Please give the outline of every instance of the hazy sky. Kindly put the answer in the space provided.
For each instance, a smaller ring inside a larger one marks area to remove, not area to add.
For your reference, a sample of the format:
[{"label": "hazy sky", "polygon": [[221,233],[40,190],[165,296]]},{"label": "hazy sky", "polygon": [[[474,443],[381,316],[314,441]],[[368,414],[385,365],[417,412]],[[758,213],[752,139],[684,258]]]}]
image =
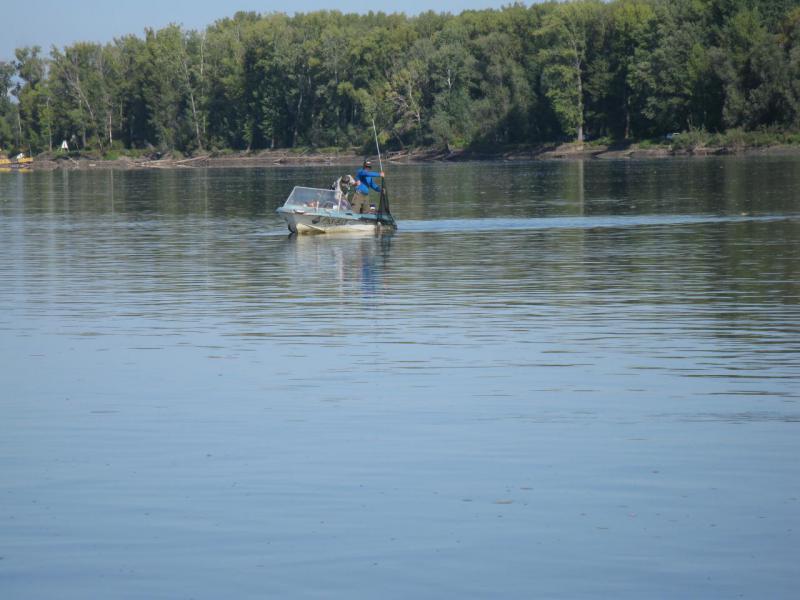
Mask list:
[{"label": "hazy sky", "polygon": [[383,0],[373,3],[357,2],[353,0],[336,0],[329,2],[318,0],[296,0],[286,3],[264,0],[222,0],[0,0],[0,12],[3,24],[0,36],[0,60],[12,60],[16,46],[41,45],[47,55],[52,44],[61,47],[76,41],[107,42],[120,35],[131,33],[141,36],[145,27],[162,27],[172,22],[181,24],[187,28],[202,28],[220,18],[231,16],[238,10],[262,12],[304,12],[325,9],[347,12],[366,12],[370,10],[414,14],[431,9],[441,12],[457,13],[467,9],[499,8],[512,0],[443,0],[433,3],[422,0]]}]

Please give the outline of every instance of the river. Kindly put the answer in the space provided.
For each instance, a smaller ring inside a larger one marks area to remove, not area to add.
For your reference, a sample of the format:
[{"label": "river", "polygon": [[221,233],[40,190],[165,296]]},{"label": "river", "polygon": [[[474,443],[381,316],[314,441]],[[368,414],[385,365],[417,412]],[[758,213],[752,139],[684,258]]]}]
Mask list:
[{"label": "river", "polygon": [[800,592],[800,163],[797,157],[724,158],[678,160],[392,165],[385,167],[398,230],[394,235],[290,237],[275,211],[295,184],[327,187],[341,167],[0,173],[0,594],[5,598],[581,598],[796,598]]}]

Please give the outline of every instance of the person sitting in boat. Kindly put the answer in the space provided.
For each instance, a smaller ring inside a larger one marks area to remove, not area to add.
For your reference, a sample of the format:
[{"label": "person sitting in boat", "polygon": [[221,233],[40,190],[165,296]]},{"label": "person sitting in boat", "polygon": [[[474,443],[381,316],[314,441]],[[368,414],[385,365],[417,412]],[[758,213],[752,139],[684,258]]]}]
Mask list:
[{"label": "person sitting in boat", "polygon": [[352,200],[353,211],[357,213],[363,213],[365,208],[368,210],[370,206],[368,198],[370,188],[380,194],[381,188],[374,181],[374,177],[384,177],[383,172],[377,172],[371,171],[372,165],[371,160],[365,160],[362,167],[356,174],[357,186],[355,193]]},{"label": "person sitting in boat", "polygon": [[347,174],[334,181],[330,188],[336,192],[337,203],[333,208],[347,211],[351,210],[350,199],[357,180],[352,176]]},{"label": "person sitting in boat", "polygon": [[341,197],[346,198],[351,192],[356,184],[356,178],[348,174],[347,174],[334,181],[330,188],[331,190],[335,190],[337,197]]}]

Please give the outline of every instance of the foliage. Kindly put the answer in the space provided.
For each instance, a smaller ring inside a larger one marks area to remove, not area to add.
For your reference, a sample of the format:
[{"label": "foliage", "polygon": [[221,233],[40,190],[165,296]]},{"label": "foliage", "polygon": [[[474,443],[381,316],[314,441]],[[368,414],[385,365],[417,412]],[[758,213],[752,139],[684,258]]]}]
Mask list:
[{"label": "foliage", "polygon": [[12,79],[15,73],[15,69],[13,64],[4,62],[0,62],[0,158],[4,157],[6,150],[19,146],[18,141],[15,136],[16,114],[16,108],[12,103],[9,96],[13,87]]},{"label": "foliage", "polygon": [[217,154],[271,148],[356,148],[369,153],[373,118],[384,146],[397,149],[435,144],[445,148],[529,144],[575,140],[663,140],[666,133],[683,132],[673,143],[678,150],[715,144],[733,148],[779,138],[792,141],[800,127],[800,0],[575,0],[507,6],[499,10],[466,11],[456,15],[427,12],[413,17],[375,12],[359,15],[325,11],[293,15],[239,12],[198,32],[173,25],[122,37],[107,44],[80,42],[61,49],[53,47],[46,57],[38,47],[17,49],[14,62],[0,64],[0,148],[6,151],[51,151],[66,140],[74,151],[92,149],[110,158],[125,153]]}]

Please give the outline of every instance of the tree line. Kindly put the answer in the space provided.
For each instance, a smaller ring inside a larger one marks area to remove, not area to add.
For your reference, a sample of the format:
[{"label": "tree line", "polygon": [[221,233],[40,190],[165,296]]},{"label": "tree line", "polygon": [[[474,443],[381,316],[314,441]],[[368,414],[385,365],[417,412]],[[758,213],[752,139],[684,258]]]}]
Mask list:
[{"label": "tree line", "polygon": [[382,13],[354,14],[326,11],[294,15],[239,12],[200,31],[173,25],[119,38],[108,44],[81,42],[43,54],[41,47],[17,48],[13,62],[0,62],[0,149],[37,153],[57,149],[64,139],[74,148],[105,153],[130,150],[192,153],[303,147],[362,147],[369,143],[374,118],[384,144],[397,149],[436,145],[450,147],[526,144],[594,138],[641,140],[692,129],[720,132],[733,129],[797,131],[800,127],[800,0],[579,0],[526,5],[516,4],[497,10],[466,11],[456,15],[428,12],[415,16]]}]

